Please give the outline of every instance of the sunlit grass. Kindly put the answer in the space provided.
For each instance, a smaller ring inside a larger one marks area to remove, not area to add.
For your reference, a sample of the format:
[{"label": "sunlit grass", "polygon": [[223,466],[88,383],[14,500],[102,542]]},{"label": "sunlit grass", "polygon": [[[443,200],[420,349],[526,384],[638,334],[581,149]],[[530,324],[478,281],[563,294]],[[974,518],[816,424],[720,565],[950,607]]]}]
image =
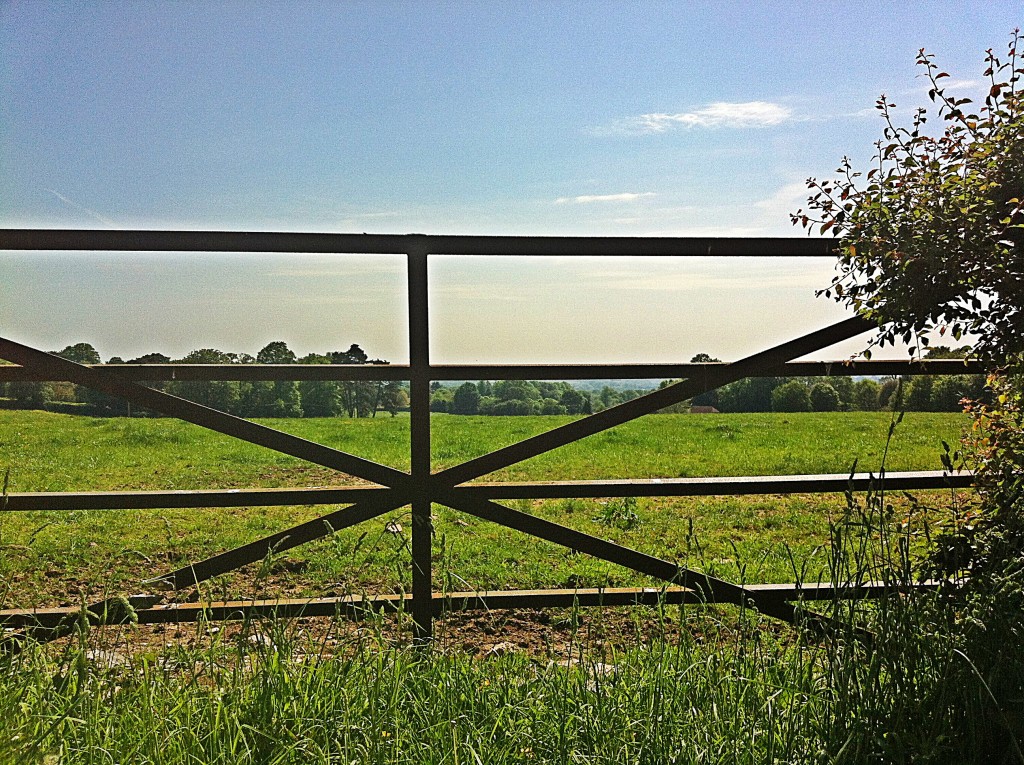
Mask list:
[{"label": "sunlit grass", "polygon": [[[11,513],[0,518],[0,573],[5,579],[1,602],[22,605],[73,605],[85,598],[146,588],[142,580],[322,515],[329,507],[259,507],[188,510],[104,511]],[[254,486],[320,486],[352,483],[350,477],[171,419],[95,419],[45,413],[0,411],[0,469],[9,469],[11,491],[232,488]],[[890,420],[884,412],[793,415],[652,416],[512,467],[486,479],[539,480],[847,472],[856,459],[861,469],[878,468]],[[843,512],[844,499],[836,495],[769,496],[638,499],[632,507],[637,521],[628,527],[606,521],[611,500],[511,501],[513,507],[640,550],[738,581],[781,582],[821,575],[830,520]],[[439,506],[435,508],[435,588],[450,590],[651,584],[641,575]],[[353,591],[391,591],[410,588],[408,536],[411,525],[407,507],[290,552],[271,566],[272,577],[256,583],[252,568],[210,582],[210,593],[224,596],[341,594]],[[266,424],[400,468],[408,467],[408,417],[372,419],[274,420]],[[438,416],[433,419],[435,466],[444,467],[571,420],[564,417],[498,418]],[[941,440],[954,441],[963,421],[959,415],[908,414],[890,447],[889,469],[937,469]],[[896,512],[907,512],[902,498],[895,498]]]}]

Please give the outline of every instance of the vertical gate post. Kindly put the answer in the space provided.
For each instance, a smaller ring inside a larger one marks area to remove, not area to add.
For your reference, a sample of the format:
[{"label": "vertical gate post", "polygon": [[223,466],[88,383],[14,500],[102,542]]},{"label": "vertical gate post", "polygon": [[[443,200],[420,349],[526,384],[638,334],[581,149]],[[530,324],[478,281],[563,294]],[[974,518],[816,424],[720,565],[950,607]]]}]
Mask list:
[{"label": "vertical gate post", "polygon": [[428,274],[428,255],[425,241],[413,240],[407,251],[410,360],[410,430],[411,470],[414,488],[412,504],[412,580],[414,643],[427,646],[433,638],[432,587],[432,534],[430,480],[431,465],[430,400]]}]

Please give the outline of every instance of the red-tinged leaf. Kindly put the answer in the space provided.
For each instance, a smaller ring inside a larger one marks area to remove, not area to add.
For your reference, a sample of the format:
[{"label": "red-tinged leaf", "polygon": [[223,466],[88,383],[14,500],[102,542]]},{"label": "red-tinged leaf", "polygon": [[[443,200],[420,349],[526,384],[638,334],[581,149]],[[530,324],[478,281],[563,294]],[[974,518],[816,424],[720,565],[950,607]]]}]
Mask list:
[{"label": "red-tinged leaf", "polygon": [[835,221],[830,220],[822,224],[820,229],[820,233],[823,234],[827,232],[834,225]]},{"label": "red-tinged leaf", "polygon": [[949,77],[951,76],[947,73],[945,72],[941,72],[935,76],[936,81],[937,80],[945,77]]}]

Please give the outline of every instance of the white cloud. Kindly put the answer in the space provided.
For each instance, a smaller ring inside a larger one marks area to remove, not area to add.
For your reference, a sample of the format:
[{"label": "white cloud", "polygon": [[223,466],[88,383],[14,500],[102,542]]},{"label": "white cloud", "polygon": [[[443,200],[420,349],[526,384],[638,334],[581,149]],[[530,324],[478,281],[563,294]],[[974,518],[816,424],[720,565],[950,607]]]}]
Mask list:
[{"label": "white cloud", "polygon": [[792,109],[780,104],[764,101],[751,101],[747,102],[715,102],[693,111],[677,113],[649,113],[634,118],[621,126],[628,132],[659,133],[676,128],[760,128],[775,126],[794,119]]},{"label": "white cloud", "polygon": [[583,195],[572,197],[560,197],[555,200],[555,204],[565,204],[569,203],[580,204],[586,204],[598,202],[632,202],[643,198],[647,198],[656,196],[655,192],[645,192],[641,193],[623,193],[600,195]]}]

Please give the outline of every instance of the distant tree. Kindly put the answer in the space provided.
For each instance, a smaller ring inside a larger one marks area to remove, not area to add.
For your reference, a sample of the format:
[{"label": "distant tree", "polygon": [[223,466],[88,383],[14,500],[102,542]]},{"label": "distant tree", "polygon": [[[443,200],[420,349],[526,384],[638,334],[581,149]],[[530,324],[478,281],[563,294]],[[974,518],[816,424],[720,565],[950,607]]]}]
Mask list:
[{"label": "distant tree", "polygon": [[150,353],[127,361],[128,364],[167,364],[171,363],[171,358],[163,354],[157,353]]},{"label": "distant tree", "polygon": [[446,387],[440,387],[432,393],[430,400],[430,412],[436,412],[447,413],[451,409],[454,390]]},{"label": "distant tree", "polygon": [[[883,380],[880,387],[878,401],[880,409],[892,409],[896,403],[895,397],[897,392],[900,388],[900,381],[894,377],[890,377]],[[898,403],[902,405],[902,400]]]},{"label": "distant tree", "polygon": [[947,375],[936,378],[931,391],[931,410],[941,412],[959,412],[964,410],[963,400],[976,401],[981,401],[987,398],[985,388],[985,379],[979,375],[968,375]]},{"label": "distant tree", "polygon": [[99,354],[91,344],[83,342],[67,346],[61,351],[54,353],[62,358],[81,364],[101,364],[101,358]]},{"label": "distant tree", "polygon": [[910,411],[931,411],[932,390],[934,383],[934,377],[929,375],[915,376],[906,387],[904,395],[904,404],[906,409]]},{"label": "distant tree", "polygon": [[291,364],[296,363],[296,354],[290,350],[285,342],[281,341],[275,341],[268,344],[257,353],[256,362],[262,364]]},{"label": "distant tree", "polygon": [[[298,383],[304,417],[334,417],[342,412],[340,387],[338,382],[333,380],[303,380]],[[297,361],[302,364],[330,364],[330,358],[325,355],[310,353]]]},{"label": "distant tree", "polygon": [[558,400],[551,398],[542,398],[540,412],[543,415],[564,415],[568,413],[566,407],[561,404]]},{"label": "distant tree", "polygon": [[50,383],[44,382],[25,382],[17,381],[8,383],[7,388],[7,395],[16,401],[19,407],[33,409],[44,409],[47,402],[52,399],[52,387]]},{"label": "distant tree", "polygon": [[729,384],[719,389],[719,399],[722,411],[733,412],[773,412],[772,395],[774,390],[784,382],[786,378],[745,378]]},{"label": "distant tree", "polygon": [[538,401],[541,399],[541,395],[537,388],[533,383],[523,380],[504,380],[497,382],[494,386],[494,396],[500,400]]},{"label": "distant tree", "polygon": [[600,391],[596,397],[597,406],[595,407],[597,411],[613,407],[622,402],[622,398],[618,390],[606,385]]},{"label": "distant tree", "polygon": [[341,352],[336,351],[329,354],[330,358],[332,364],[365,364],[370,363],[368,355],[356,344],[352,344],[347,351]]},{"label": "distant tree", "polygon": [[480,413],[498,416],[523,416],[539,414],[541,408],[539,399],[535,401],[526,401],[518,399],[509,399],[505,400],[495,400],[492,406]]},{"label": "distant tree", "polygon": [[591,414],[592,410],[591,401],[588,395],[570,387],[563,391],[559,399],[560,404],[565,408],[567,413],[572,415]]},{"label": "distant tree", "polygon": [[[179,380],[168,383],[168,392],[206,406],[238,415],[241,402],[241,387],[237,381],[216,380],[212,381],[198,381]],[[232,363],[232,355],[216,349],[206,348],[192,351],[181,359],[179,363],[190,364],[225,364]]]},{"label": "distant tree", "polygon": [[772,410],[776,412],[804,412],[811,411],[811,402],[809,390],[805,384],[798,380],[791,380],[774,389],[771,394]]},{"label": "distant tree", "polygon": [[473,415],[477,414],[481,397],[477,386],[471,382],[465,382],[456,389],[452,397],[450,408],[450,412],[454,414]]},{"label": "distant tree", "polygon": [[409,406],[409,399],[408,392],[400,381],[388,381],[384,386],[381,398],[380,408],[395,417],[399,411]]},{"label": "distant tree", "polygon": [[880,407],[880,396],[881,386],[877,381],[870,379],[863,379],[857,381],[854,386],[854,394],[853,407],[859,411],[877,411]]},{"label": "distant tree", "polygon": [[[345,412],[351,417],[365,417],[374,416],[380,405],[384,394],[385,384],[381,381],[342,381],[340,385],[342,406]],[[370,359],[367,353],[356,344],[352,344],[346,352],[330,352],[329,357],[332,364],[387,364],[387,361],[380,359]]]},{"label": "distant tree", "polygon": [[[291,380],[276,380],[272,381],[254,381],[242,395],[241,409],[250,417],[301,417],[303,413],[301,394],[298,382]],[[270,343],[258,352],[255,361],[261,364],[294,364],[297,360],[295,355],[282,340]]]},{"label": "distant tree", "polygon": [[[84,386],[74,385],[73,390],[74,399],[86,405],[90,413],[107,416],[120,416],[128,413],[128,404],[124,401]],[[81,364],[101,364],[101,358],[99,354],[91,344],[83,342],[67,346],[55,354],[65,359]]]},{"label": "distant tree", "polygon": [[839,394],[833,386],[826,382],[818,382],[812,386],[809,393],[811,405],[814,411],[823,412],[828,412],[837,411],[840,407],[841,402]]},{"label": "distant tree", "polygon": [[[149,353],[120,363],[133,364],[168,364],[172,361],[169,356],[159,353]],[[141,409],[126,403],[127,413],[129,416],[134,415],[157,416],[157,413],[145,409]],[[167,383],[164,381],[148,381],[143,383],[148,387],[161,391],[167,391]],[[110,363],[114,363],[112,358]]]}]

